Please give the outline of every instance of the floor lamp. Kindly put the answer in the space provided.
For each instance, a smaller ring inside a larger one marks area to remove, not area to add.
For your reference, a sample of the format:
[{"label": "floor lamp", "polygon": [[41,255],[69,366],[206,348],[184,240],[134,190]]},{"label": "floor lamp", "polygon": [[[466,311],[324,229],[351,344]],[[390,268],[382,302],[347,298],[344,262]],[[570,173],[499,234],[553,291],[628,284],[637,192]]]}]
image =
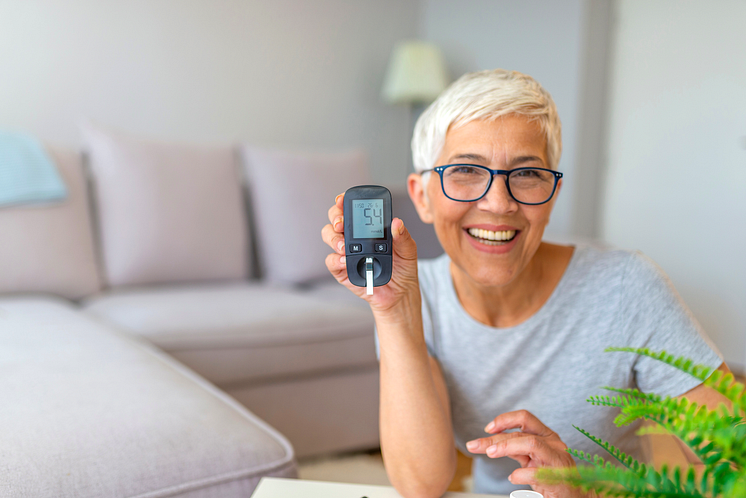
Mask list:
[{"label": "floor lamp", "polygon": [[[409,130],[413,130],[416,120],[427,104],[431,103],[446,87],[448,83],[448,77],[440,50],[435,45],[420,41],[405,41],[396,46],[390,58],[382,91],[382,98],[392,104],[409,106],[410,125]],[[412,171],[410,154],[409,164]]]}]

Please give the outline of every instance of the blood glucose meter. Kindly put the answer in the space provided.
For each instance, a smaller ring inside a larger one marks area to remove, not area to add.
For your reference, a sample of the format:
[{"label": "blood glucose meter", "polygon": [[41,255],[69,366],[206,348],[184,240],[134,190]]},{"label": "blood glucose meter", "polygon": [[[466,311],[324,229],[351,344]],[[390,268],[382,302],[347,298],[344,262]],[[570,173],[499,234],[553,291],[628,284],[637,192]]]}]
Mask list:
[{"label": "blood glucose meter", "polygon": [[353,187],[347,190],[344,197],[344,230],[346,263],[349,281],[356,286],[365,287],[368,295],[373,295],[373,287],[382,286],[390,281],[392,269],[392,236],[391,232],[392,210],[392,200],[390,190],[381,186],[366,185]]}]

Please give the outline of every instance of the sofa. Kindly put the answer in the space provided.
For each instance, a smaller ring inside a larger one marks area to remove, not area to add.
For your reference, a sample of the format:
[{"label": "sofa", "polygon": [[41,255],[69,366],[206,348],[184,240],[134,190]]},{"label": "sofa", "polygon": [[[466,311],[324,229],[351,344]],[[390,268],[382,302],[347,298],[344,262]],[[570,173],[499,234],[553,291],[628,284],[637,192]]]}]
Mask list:
[{"label": "sofa", "polygon": [[[4,453],[0,496],[248,496],[262,476],[293,477],[297,458],[378,447],[378,376],[372,316],[366,304],[331,279],[324,267],[327,251],[319,236],[333,197],[351,185],[369,183],[366,156],[362,151],[292,152],[231,145],[197,145],[153,141],[89,125],[83,128],[83,151],[45,146],[68,190],[64,202],[0,207],[0,337],[5,345],[0,352],[4,409],[0,451]],[[425,257],[438,255],[433,229],[420,223],[403,189],[394,189],[394,210],[423,242]]]}]

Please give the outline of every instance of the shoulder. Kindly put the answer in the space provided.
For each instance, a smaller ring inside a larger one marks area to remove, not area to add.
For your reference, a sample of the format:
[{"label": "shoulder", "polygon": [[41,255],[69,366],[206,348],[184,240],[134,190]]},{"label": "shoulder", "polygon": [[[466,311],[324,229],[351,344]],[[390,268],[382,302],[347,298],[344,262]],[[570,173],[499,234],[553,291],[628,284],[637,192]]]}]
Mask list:
[{"label": "shoulder", "polygon": [[639,252],[616,248],[600,244],[592,244],[584,243],[576,246],[567,274],[575,287],[580,286],[591,289],[615,287],[619,288],[623,286],[630,268],[640,266],[639,259],[644,258]]},{"label": "shoulder", "polygon": [[636,252],[596,243],[577,244],[574,257],[578,262],[579,269],[589,272],[596,271],[615,273],[623,273],[631,259],[635,258]]},{"label": "shoulder", "polygon": [[621,249],[609,246],[597,244],[585,244],[576,246],[576,253],[573,258],[574,262],[573,274],[575,278],[591,286],[616,287],[625,294],[641,292],[672,287],[668,278],[661,268],[650,258],[638,250]]}]

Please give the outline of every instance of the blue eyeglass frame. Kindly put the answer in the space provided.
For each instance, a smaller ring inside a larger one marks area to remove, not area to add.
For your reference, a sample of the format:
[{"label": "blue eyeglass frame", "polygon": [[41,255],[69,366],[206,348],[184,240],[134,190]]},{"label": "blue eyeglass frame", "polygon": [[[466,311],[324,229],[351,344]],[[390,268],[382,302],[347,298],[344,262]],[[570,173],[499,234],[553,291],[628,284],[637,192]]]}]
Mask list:
[{"label": "blue eyeglass frame", "polygon": [[[527,167],[521,167],[510,170],[494,170],[481,165],[477,165],[464,163],[458,163],[439,166],[423,171],[419,174],[434,171],[439,174],[441,182],[441,188],[445,196],[450,199],[457,202],[474,202],[479,200],[485,196],[490,189],[496,175],[505,175],[505,182],[506,188],[511,198],[517,202],[524,205],[539,205],[544,204],[550,201],[554,195],[559,179],[563,178],[563,173],[545,168]],[[449,196],[446,192],[444,186],[443,174],[445,169],[453,166],[466,166],[480,168],[490,172],[491,173],[489,182],[485,190],[482,195],[474,199],[466,200],[455,199]],[[510,188],[508,178],[511,173],[524,170],[539,170],[548,172],[554,174],[554,183],[552,191],[549,197],[545,201],[538,203],[531,203],[523,202],[515,198]]]}]

